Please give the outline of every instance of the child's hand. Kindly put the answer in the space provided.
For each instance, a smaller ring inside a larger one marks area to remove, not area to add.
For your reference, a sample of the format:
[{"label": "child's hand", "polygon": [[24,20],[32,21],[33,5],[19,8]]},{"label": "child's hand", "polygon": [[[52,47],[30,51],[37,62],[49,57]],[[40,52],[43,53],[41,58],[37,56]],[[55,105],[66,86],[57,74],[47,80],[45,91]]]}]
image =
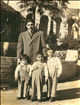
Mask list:
[{"label": "child's hand", "polygon": [[29,77],[33,76],[32,75],[32,73],[29,73]]},{"label": "child's hand", "polygon": [[38,66],[34,66],[33,69],[33,70],[37,70],[39,67]]},{"label": "child's hand", "polygon": [[61,77],[60,76],[60,74],[57,74],[57,78]]},{"label": "child's hand", "polygon": [[21,63],[20,62],[20,59],[17,59],[17,64]]}]

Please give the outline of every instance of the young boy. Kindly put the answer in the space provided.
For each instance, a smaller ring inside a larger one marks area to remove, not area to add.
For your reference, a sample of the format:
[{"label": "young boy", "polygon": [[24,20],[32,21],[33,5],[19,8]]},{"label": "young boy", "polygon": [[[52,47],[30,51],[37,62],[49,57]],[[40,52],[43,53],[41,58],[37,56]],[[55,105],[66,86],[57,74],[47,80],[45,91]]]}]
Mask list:
[{"label": "young boy", "polygon": [[54,57],[53,54],[54,53],[53,50],[50,49],[47,51],[48,57],[47,63],[49,76],[48,81],[48,91],[47,95],[48,99],[51,99],[49,101],[53,102],[54,100],[55,102],[55,98],[57,86],[57,78],[59,78],[62,72],[62,66],[61,62],[58,57]]},{"label": "young boy", "polygon": [[43,54],[41,52],[37,52],[36,55],[36,62],[34,62],[31,68],[30,73],[31,75],[32,73],[32,94],[31,101],[35,101],[36,99],[36,92],[37,94],[37,98],[40,103],[42,100],[42,92],[43,86],[44,76],[45,74],[45,81],[47,81],[48,77],[48,72],[46,63],[43,62]]},{"label": "young boy", "polygon": [[[29,99],[29,85],[28,85],[28,81],[29,81],[29,71],[30,71],[30,67],[32,66],[28,64],[29,61],[29,57],[26,55],[24,54],[23,55],[20,55],[20,64],[16,67],[16,70],[15,70],[15,81],[17,81],[18,80],[18,96],[17,99],[25,99],[26,98],[26,96],[28,94],[28,97],[27,98]],[[28,90],[26,91],[26,89]],[[27,92],[28,92],[28,93]],[[26,94],[27,93],[27,94]]]}]

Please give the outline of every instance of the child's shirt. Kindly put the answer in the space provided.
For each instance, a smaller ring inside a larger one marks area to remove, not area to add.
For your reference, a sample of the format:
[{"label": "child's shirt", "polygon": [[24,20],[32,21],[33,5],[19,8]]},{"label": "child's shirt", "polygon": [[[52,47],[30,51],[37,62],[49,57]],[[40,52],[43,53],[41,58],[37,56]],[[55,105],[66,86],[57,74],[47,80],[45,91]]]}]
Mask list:
[{"label": "child's shirt", "polygon": [[31,65],[27,65],[23,66],[20,64],[16,67],[15,74],[15,78],[17,78],[21,81],[25,81],[23,80],[27,81],[29,78],[29,74]]},{"label": "child's shirt", "polygon": [[33,65],[31,67],[30,72],[30,76],[34,70],[39,70],[43,72],[44,72],[44,76],[48,78],[48,68],[46,63],[41,63],[37,62],[33,63]]},{"label": "child's shirt", "polygon": [[49,73],[50,74],[54,74],[54,73],[56,69],[57,74],[61,74],[62,72],[62,65],[60,59],[57,57],[51,57],[53,58],[48,58],[47,62]]}]

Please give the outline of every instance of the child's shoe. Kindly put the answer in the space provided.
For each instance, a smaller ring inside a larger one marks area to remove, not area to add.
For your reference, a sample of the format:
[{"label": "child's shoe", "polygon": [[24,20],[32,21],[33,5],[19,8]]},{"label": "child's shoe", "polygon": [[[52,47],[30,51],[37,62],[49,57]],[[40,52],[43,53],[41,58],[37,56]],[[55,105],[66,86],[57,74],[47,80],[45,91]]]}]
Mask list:
[{"label": "child's shoe", "polygon": [[49,98],[51,97],[47,97],[47,100],[51,99]]},{"label": "child's shoe", "polygon": [[22,97],[17,97],[17,100],[20,100],[21,98]]},{"label": "child's shoe", "polygon": [[30,96],[29,97],[28,95],[27,100],[30,100]]},{"label": "child's shoe", "polygon": [[21,97],[21,99],[25,99],[25,97]]},{"label": "child's shoe", "polygon": [[51,97],[49,101],[51,102],[55,101],[55,98],[53,97]]},{"label": "child's shoe", "polygon": [[34,98],[31,98],[31,102],[36,101],[38,99]]},{"label": "child's shoe", "polygon": [[29,90],[27,93],[27,100],[29,100],[30,99]]},{"label": "child's shoe", "polygon": [[42,102],[42,100],[40,99],[38,99],[38,102]]}]

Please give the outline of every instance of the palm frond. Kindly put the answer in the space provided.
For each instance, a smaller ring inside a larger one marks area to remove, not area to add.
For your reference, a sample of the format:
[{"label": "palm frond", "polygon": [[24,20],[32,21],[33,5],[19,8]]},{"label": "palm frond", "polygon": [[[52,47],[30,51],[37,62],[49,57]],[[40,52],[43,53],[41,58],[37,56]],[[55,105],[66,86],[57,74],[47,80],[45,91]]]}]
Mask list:
[{"label": "palm frond", "polygon": [[20,4],[19,7],[21,10],[23,8],[23,4]]},{"label": "palm frond", "polygon": [[23,12],[27,9],[25,8],[20,11],[21,12]]},{"label": "palm frond", "polygon": [[[27,0],[20,0],[19,4],[20,2],[21,5],[20,6],[21,10],[23,8],[27,8],[28,13],[29,11],[34,11],[38,5],[38,8],[39,6],[38,13],[39,11],[41,15],[44,11],[41,9],[44,8],[50,10],[51,14],[54,14],[52,13],[57,14],[62,14],[63,17],[64,11],[65,10],[67,9],[67,3],[69,3],[68,0],[38,0],[40,1],[34,0],[29,0],[31,1]],[[24,4],[25,5],[22,4],[23,2]],[[59,6],[59,4],[60,4],[60,5]],[[35,12],[33,12],[33,13],[34,13]]]}]

